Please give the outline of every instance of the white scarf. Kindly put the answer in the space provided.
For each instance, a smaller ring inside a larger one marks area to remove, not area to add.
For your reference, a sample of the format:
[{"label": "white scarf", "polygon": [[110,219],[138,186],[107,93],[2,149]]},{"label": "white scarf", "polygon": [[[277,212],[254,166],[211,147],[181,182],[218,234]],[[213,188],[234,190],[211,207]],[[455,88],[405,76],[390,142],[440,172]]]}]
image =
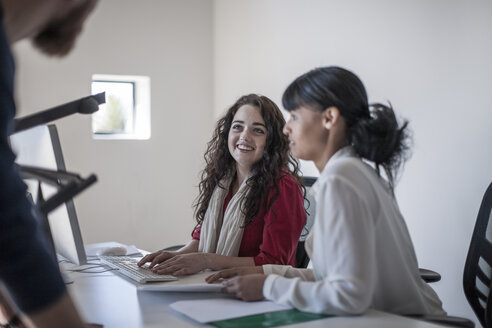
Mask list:
[{"label": "white scarf", "polygon": [[249,175],[242,183],[238,191],[230,200],[225,212],[222,221],[223,205],[229,191],[232,179],[225,179],[219,184],[225,187],[223,188],[216,186],[214,190],[211,198],[201,226],[200,238],[198,250],[205,253],[214,253],[227,256],[238,256],[244,230],[242,227],[245,221],[245,216],[242,212],[240,207],[242,199],[246,196],[250,188],[246,185]]}]

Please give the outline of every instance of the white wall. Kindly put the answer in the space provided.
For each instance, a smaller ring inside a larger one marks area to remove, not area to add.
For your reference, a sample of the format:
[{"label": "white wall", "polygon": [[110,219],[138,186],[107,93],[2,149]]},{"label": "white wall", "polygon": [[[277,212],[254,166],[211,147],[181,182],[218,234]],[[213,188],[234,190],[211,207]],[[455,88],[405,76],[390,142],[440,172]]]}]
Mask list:
[{"label": "white wall", "polygon": [[146,75],[151,77],[152,139],[135,141],[121,140],[92,140],[90,117],[78,115],[57,121],[67,168],[85,176],[94,172],[100,181],[75,199],[75,202],[85,243],[114,240],[151,250],[188,241],[194,225],[192,203],[197,193],[198,175],[202,167],[202,155],[213,125],[212,104],[213,42],[212,1],[196,0],[165,1],[161,0],[101,0],[73,53],[63,60],[49,59],[39,54],[27,43],[19,44],[16,48],[18,73],[17,92],[20,116],[90,94],[91,75],[95,73],[110,74]]},{"label": "white wall", "polygon": [[[396,111],[409,120],[414,133],[413,156],[408,163],[397,189],[400,206],[406,218],[414,242],[420,265],[441,272],[443,280],[433,285],[443,301],[446,310],[451,314],[475,318],[464,297],[461,284],[463,267],[469,241],[483,193],[492,179],[492,131],[490,124],[492,117],[492,2],[483,0],[463,1],[437,0],[400,1],[388,0],[248,0],[216,0],[214,10],[215,60],[215,116],[239,95],[249,92],[259,92],[270,97],[279,104],[283,90],[295,77],[316,66],[337,65],[352,69],[365,82],[371,102],[390,100]],[[312,172],[312,166],[304,171]]]}]

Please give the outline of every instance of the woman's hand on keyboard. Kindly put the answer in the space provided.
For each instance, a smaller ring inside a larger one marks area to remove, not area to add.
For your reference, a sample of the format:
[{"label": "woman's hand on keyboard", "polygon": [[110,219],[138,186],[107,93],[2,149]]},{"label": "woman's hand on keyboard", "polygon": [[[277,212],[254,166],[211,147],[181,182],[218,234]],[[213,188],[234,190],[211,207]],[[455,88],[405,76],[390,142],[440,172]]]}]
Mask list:
[{"label": "woman's hand on keyboard", "polygon": [[187,254],[175,254],[163,261],[159,264],[152,268],[152,271],[158,274],[170,274],[176,276],[187,275],[196,273],[210,267],[209,258],[210,254],[200,253],[189,253]]},{"label": "woman's hand on keyboard", "polygon": [[147,255],[142,258],[137,264],[140,267],[144,265],[145,263],[150,262],[149,269],[150,269],[154,268],[157,264],[161,263],[181,253],[174,251],[165,251],[161,250]]}]

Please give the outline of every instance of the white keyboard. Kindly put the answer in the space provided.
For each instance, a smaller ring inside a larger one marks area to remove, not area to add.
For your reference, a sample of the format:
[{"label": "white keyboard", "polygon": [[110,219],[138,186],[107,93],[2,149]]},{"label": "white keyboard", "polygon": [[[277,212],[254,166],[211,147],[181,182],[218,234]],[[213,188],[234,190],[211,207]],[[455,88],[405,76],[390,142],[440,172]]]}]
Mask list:
[{"label": "white keyboard", "polygon": [[156,274],[147,268],[137,266],[138,258],[133,257],[129,256],[99,256],[101,262],[117,270],[124,275],[134,280],[139,283],[157,282],[168,281],[173,281],[179,279],[171,275],[162,275]]}]

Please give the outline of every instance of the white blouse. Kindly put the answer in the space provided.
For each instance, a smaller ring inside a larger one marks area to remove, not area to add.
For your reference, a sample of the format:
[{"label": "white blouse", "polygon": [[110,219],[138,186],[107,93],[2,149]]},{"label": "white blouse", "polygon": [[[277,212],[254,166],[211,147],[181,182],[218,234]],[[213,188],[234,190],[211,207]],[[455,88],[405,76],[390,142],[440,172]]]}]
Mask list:
[{"label": "white blouse", "polygon": [[267,299],[308,312],[336,314],[361,314],[369,308],[399,314],[445,314],[437,294],[420,278],[416,256],[407,227],[387,182],[378,176],[373,168],[357,157],[351,147],[345,147],[332,156],[311,190],[314,194],[316,202],[316,213],[314,225],[308,236],[305,246],[313,269],[299,269],[288,266],[274,265],[263,265],[263,271],[268,275],[263,288],[263,294]]}]

